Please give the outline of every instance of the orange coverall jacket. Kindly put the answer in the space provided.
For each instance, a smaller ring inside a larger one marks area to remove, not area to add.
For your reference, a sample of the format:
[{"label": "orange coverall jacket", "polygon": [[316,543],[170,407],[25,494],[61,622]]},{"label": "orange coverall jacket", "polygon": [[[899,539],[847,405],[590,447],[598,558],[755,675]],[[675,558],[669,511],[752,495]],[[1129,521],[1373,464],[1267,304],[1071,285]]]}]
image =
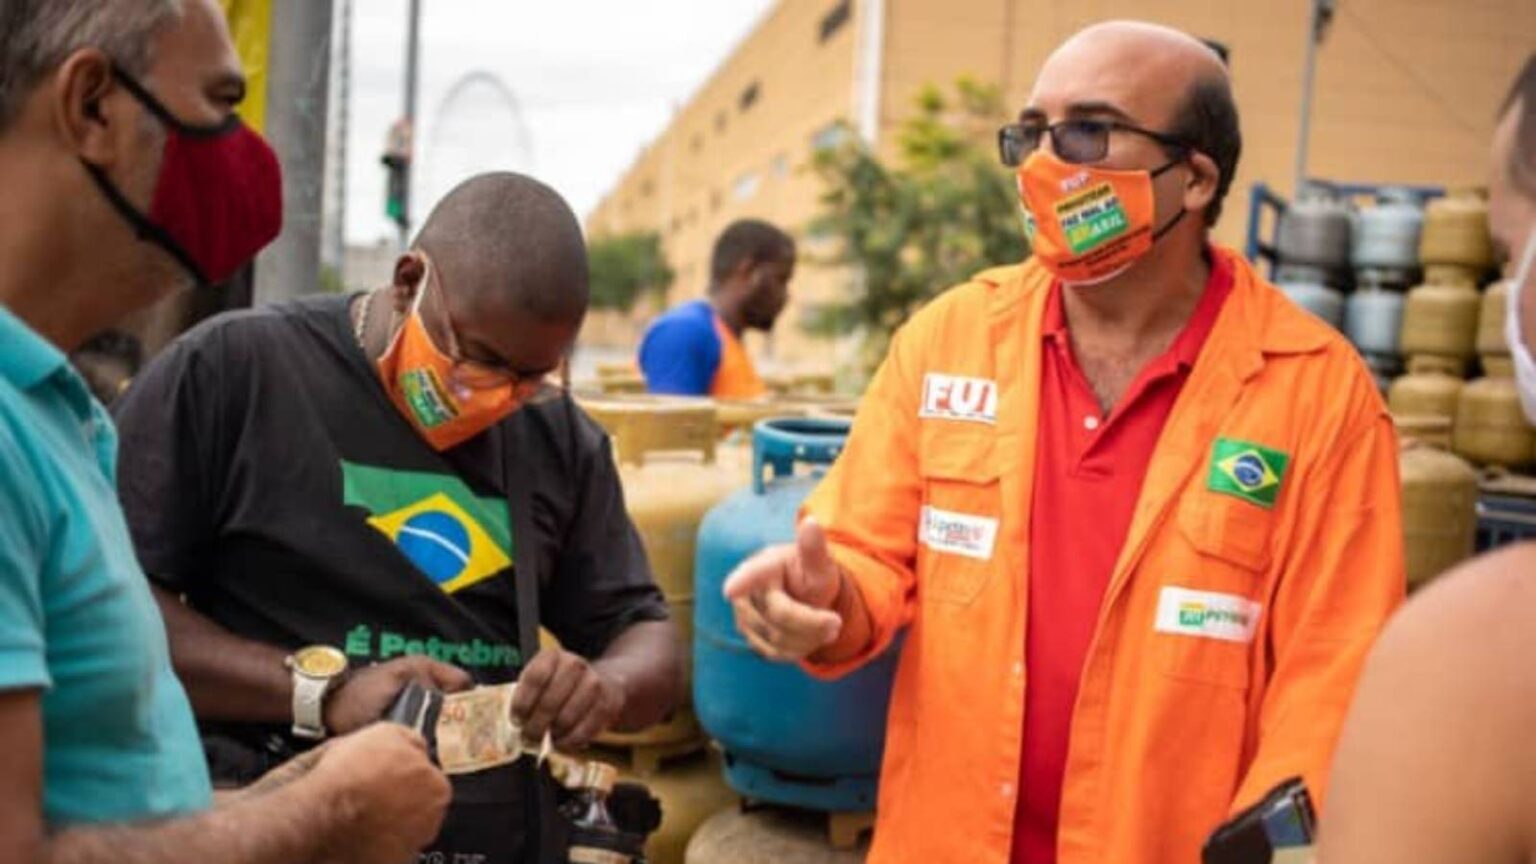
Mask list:
[{"label": "orange coverall jacket", "polygon": [[[1193,864],[1211,830],[1289,776],[1302,775],[1320,807],[1330,756],[1364,659],[1385,620],[1403,598],[1405,582],[1396,439],[1389,415],[1361,359],[1339,333],[1297,307],[1229,250],[1216,250],[1233,260],[1234,286],[1161,435],[1099,615],[1074,711],[1057,840],[1059,864]],[[884,650],[901,627],[907,630],[889,711],[872,864],[895,862],[1007,864],[1014,825],[1026,681],[1024,647],[1029,578],[1029,543],[1031,500],[1040,381],[1042,317],[1051,277],[1033,261],[980,274],[931,303],[902,327],[864,399],[845,451],[805,506],[827,529],[835,557],[861,590],[875,635],[849,662],[806,667],[821,678],[845,674]]]}]

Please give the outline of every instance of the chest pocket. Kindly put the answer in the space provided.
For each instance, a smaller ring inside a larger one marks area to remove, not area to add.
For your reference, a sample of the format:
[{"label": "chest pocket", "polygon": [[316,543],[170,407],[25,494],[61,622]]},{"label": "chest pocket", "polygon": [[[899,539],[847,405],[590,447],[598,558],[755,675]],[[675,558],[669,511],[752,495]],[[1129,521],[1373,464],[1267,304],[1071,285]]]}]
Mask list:
[{"label": "chest pocket", "polygon": [[1202,486],[1187,492],[1176,513],[1177,529],[1185,545],[1162,580],[1153,633],[1158,664],[1164,673],[1178,679],[1246,689],[1249,684],[1254,655],[1262,638],[1268,571],[1273,558],[1272,543],[1276,513],[1240,499],[1208,491]]},{"label": "chest pocket", "polygon": [[1001,503],[999,476],[994,457],[995,439],[992,429],[945,421],[925,421],[921,439],[922,510],[918,525],[918,551],[919,591],[922,598],[936,602],[965,605],[975,600],[991,575],[999,552]]}]

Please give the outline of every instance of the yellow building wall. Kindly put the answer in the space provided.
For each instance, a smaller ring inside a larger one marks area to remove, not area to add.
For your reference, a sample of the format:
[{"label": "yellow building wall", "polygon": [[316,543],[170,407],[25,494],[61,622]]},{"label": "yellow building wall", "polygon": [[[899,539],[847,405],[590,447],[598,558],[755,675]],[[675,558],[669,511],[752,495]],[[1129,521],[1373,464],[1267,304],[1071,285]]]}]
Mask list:
[{"label": "yellow building wall", "polygon": [[[702,295],[706,287],[709,249],[715,235],[732,219],[755,215],[797,231],[816,213],[818,184],[804,169],[815,133],[839,117],[853,120],[860,19],[868,4],[854,0],[854,17],[824,44],[818,38],[820,23],[836,0],[781,0],[647,149],[587,220],[592,235],[640,229],[660,230],[678,277],[669,301]],[[1309,162],[1310,175],[1357,182],[1463,185],[1483,183],[1496,109],[1516,71],[1536,45],[1536,4],[1528,0],[1342,0],[1318,59]],[[1244,133],[1243,161],[1215,237],[1235,246],[1244,238],[1249,187],[1259,179],[1291,194],[1308,2],[1298,0],[885,0],[880,116],[881,144],[886,153],[920,86],[947,83],[964,74],[1003,85],[1010,113],[1026,104],[1033,76],[1050,51],[1070,34],[1091,22],[1124,16],[1157,21],[1227,45]],[[803,252],[790,307],[775,330],[767,365],[823,365],[847,358],[848,348],[809,338],[798,327],[803,308],[845,290],[846,280],[838,272],[816,267]],[[633,343],[642,322],[639,315],[622,326],[603,326],[604,341]],[[752,172],[760,178],[755,194],[738,197],[734,186]],[[752,81],[760,83],[758,100],[743,111],[739,96]]]},{"label": "yellow building wall", "polygon": [[[1536,4],[1527,0],[1342,0],[1317,59],[1308,172],[1313,176],[1355,182],[1464,185],[1484,183],[1487,149],[1498,105],[1522,63],[1536,46]],[[918,87],[965,73],[1004,84],[1007,104],[1016,110],[1026,104],[1034,75],[1054,46],[1085,25],[1112,18],[1135,18],[1163,23],[1227,45],[1245,140],[1240,169],[1216,235],[1223,243],[1240,244],[1245,233],[1248,189],[1260,179],[1291,195],[1305,39],[1310,4],[1304,0],[1072,0],[887,0],[889,10],[882,105],[882,127],[892,129],[899,123]]]}]

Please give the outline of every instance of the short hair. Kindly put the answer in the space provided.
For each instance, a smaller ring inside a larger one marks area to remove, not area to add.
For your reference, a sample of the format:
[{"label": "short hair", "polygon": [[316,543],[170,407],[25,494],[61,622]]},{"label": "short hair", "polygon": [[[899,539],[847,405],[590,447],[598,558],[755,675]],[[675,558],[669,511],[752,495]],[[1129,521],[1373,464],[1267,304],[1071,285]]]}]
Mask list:
[{"label": "short hair", "polygon": [[449,261],[479,287],[491,286],[512,293],[521,308],[548,322],[580,319],[586,312],[589,296],[589,278],[586,248],[579,223],[569,205],[554,189],[529,176],[511,172],[489,172],[469,178],[450,191],[431,211],[414,243],[439,260]]},{"label": "short hair", "polygon": [[1512,185],[1528,198],[1536,198],[1536,52],[1527,58],[1523,68],[1514,81],[1499,111],[1500,118],[1518,103],[1520,107],[1513,144],[1507,168]]},{"label": "short hair", "polygon": [[753,264],[793,259],[795,253],[795,243],[791,236],[779,228],[763,220],[743,219],[730,223],[718,237],[713,248],[710,271],[712,287],[721,284],[744,260]]},{"label": "short hair", "polygon": [[0,0],[0,101],[0,132],[10,125],[35,87],[77,50],[96,46],[126,71],[136,76],[145,74],[151,64],[150,46],[154,36],[166,25],[178,19],[183,12],[182,0]]},{"label": "short hair", "polygon": [[1218,182],[1215,196],[1204,213],[1207,226],[1216,224],[1235,176],[1242,148],[1238,111],[1229,83],[1225,78],[1214,75],[1203,75],[1195,81],[1175,115],[1170,134],[1211,158],[1218,168]]}]

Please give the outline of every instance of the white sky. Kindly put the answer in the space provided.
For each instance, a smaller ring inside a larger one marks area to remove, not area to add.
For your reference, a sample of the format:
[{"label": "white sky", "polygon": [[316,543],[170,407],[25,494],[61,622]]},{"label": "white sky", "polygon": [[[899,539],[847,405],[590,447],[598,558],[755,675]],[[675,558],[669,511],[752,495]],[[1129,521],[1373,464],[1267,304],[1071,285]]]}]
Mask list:
[{"label": "white sky", "polygon": [[[583,219],[638,154],[772,5],[773,0],[422,0],[415,190],[412,211],[417,224],[439,196],[463,176],[497,167],[532,173],[560,191]],[[348,243],[368,243],[394,235],[393,225],[383,216],[384,172],[379,160],[387,130],[402,110],[406,0],[353,0],[352,93],[347,145],[346,235]],[[531,147],[520,146],[519,125],[490,84],[465,86],[446,115],[440,110],[450,89],[467,73],[485,71],[503,81],[520,107],[522,131]]]}]

